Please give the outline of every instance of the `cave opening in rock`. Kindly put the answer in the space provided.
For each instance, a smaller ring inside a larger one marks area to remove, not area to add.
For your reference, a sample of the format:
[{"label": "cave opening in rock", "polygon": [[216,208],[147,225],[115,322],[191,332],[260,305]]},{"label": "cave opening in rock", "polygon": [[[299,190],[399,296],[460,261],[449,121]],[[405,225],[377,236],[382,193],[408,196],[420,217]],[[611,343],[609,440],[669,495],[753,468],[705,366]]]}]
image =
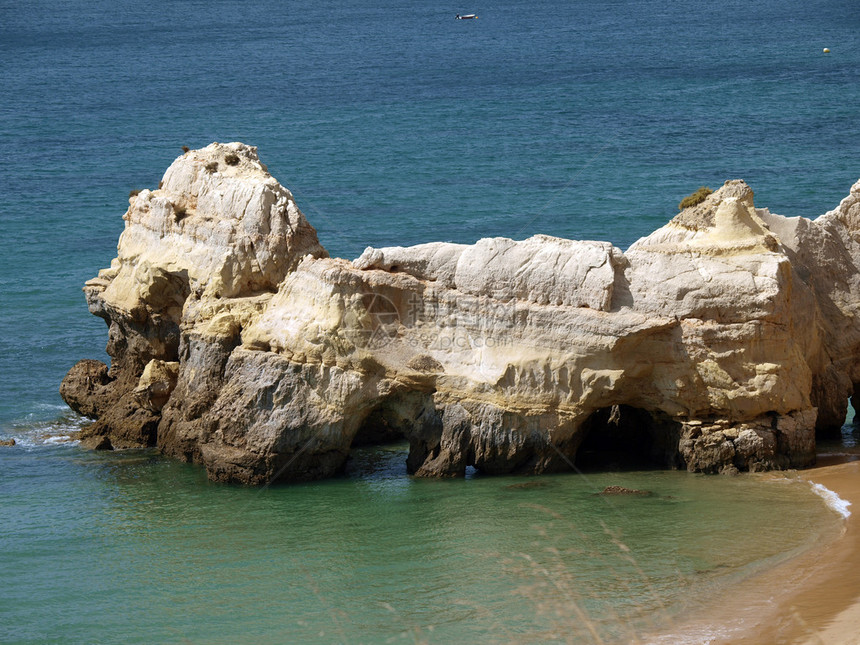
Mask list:
[{"label": "cave opening in rock", "polygon": [[829,436],[819,428],[816,429],[816,440],[825,442],[829,441],[834,442],[838,441],[841,445],[840,448],[854,449],[860,446],[860,415],[858,415],[856,406],[860,405],[860,396],[856,393],[860,391],[855,386],[855,394],[849,399],[847,409],[845,421],[839,429],[839,432],[832,431]]},{"label": "cave opening in rock", "polygon": [[396,393],[379,402],[363,419],[351,443],[349,459],[345,465],[345,471],[348,475],[361,476],[378,472],[380,468],[391,474],[400,473],[405,477],[410,471],[407,465],[408,458],[416,446],[422,445],[421,440],[425,432],[434,436],[441,433],[440,420],[433,404],[432,393],[412,391]]},{"label": "cave opening in rock", "polygon": [[389,406],[382,405],[375,408],[371,411],[362,423],[352,441],[351,448],[399,442],[405,439],[405,430],[402,417],[391,410]]},{"label": "cave opening in rock", "polygon": [[678,441],[680,434],[680,425],[658,414],[654,415],[643,409],[625,405],[614,405],[594,411],[582,425],[583,438],[576,452],[575,464],[578,469],[588,471],[617,471],[677,468],[683,465],[678,449]]},{"label": "cave opening in rock", "polygon": [[342,467],[341,474],[349,478],[361,479],[383,475],[407,477],[406,462],[409,447],[405,439],[404,429],[390,409],[383,405],[372,410],[362,422],[351,443],[348,456]]}]

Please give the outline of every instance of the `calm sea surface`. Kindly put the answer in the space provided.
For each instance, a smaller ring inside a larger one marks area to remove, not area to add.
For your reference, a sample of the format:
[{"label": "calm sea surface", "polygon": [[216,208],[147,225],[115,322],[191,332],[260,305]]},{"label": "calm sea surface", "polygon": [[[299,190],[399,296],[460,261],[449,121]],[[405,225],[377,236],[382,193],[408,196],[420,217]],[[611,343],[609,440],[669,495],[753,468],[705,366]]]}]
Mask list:
[{"label": "calm sea surface", "polygon": [[[669,220],[684,194],[740,176],[755,189],[757,203],[785,215],[816,216],[835,206],[860,175],[860,8],[854,0],[524,2],[509,0],[463,5],[402,0],[309,2],[0,0],[0,436],[19,440],[14,448],[0,448],[0,642],[391,642],[514,641],[628,642],[634,635],[665,628],[732,581],[831,535],[840,521],[805,484],[759,477],[722,478],[655,472],[541,478],[535,487],[520,479],[473,477],[464,481],[417,481],[406,477],[402,445],[357,452],[344,479],[261,491],[208,484],[201,470],[144,452],[92,454],[54,438],[84,423],[65,409],[56,391],[63,375],[80,357],[105,358],[106,327],[87,313],[80,286],[113,258],[129,189],[154,187],[182,147],[238,140],[257,145],[271,172],[291,190],[331,254],[352,258],[370,246],[543,234],[609,240],[623,248]],[[593,494],[611,483],[653,490],[648,498],[604,498]],[[477,21],[454,21],[457,13],[477,12]]]}]

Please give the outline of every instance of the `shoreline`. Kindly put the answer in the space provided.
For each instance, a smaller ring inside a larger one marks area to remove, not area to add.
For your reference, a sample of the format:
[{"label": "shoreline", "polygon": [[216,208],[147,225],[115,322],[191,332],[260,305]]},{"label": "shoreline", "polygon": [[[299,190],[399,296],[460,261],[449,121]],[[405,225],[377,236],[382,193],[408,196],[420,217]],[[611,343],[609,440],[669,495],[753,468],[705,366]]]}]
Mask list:
[{"label": "shoreline", "polygon": [[758,645],[765,642],[780,645],[855,645],[858,641],[858,627],[860,623],[860,572],[860,547],[860,458],[855,455],[819,454],[818,465],[795,473],[798,478],[811,484],[819,484],[849,503],[850,516],[845,519],[841,533],[833,541],[809,549],[799,555],[740,582],[716,599],[713,609],[676,627],[668,641],[665,635],[648,643],[691,643],[714,645]]},{"label": "shoreline", "polygon": [[841,645],[857,643],[857,627],[860,623],[860,576],[856,573],[860,568],[860,463],[855,456],[834,456],[823,457],[821,466],[802,472],[801,477],[808,481],[824,485],[850,504],[851,515],[846,520],[843,533],[832,546],[819,556],[821,568],[813,572],[806,584],[791,594],[789,608],[794,619],[786,627],[785,633],[789,643]]}]

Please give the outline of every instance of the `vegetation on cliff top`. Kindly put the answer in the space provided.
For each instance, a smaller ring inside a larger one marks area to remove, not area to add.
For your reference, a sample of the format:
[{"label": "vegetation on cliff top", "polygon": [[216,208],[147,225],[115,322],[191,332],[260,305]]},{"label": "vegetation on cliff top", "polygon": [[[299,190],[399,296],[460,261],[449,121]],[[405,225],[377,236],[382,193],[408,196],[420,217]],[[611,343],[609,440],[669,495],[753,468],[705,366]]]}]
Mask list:
[{"label": "vegetation on cliff top", "polygon": [[698,190],[684,198],[683,198],[679,204],[679,211],[689,207],[694,206],[704,201],[713,191],[709,187],[701,186]]}]

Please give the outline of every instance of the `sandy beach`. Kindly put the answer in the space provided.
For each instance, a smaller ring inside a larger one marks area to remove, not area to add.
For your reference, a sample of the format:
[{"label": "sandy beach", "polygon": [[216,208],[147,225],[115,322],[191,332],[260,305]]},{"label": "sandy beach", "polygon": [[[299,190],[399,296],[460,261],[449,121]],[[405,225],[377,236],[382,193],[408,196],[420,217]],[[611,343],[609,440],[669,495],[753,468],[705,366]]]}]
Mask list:
[{"label": "sandy beach", "polygon": [[802,479],[825,487],[849,503],[850,516],[845,520],[841,535],[790,560],[740,583],[716,602],[712,608],[677,630],[671,640],[660,639],[655,642],[692,643],[714,645],[857,645],[860,641],[860,463],[856,456],[836,455],[821,455],[816,467],[795,473]]},{"label": "sandy beach", "polygon": [[[809,575],[804,584],[784,598],[782,605],[785,616],[785,627],[778,633],[784,642],[835,645],[860,643],[860,461],[853,461],[826,466],[828,459],[821,459],[822,466],[802,473],[803,478],[824,485],[845,500],[851,502],[852,515],[846,520],[845,534],[824,552],[809,554],[806,561],[799,563],[799,568],[810,567]],[[836,457],[837,462],[845,458]]]}]

